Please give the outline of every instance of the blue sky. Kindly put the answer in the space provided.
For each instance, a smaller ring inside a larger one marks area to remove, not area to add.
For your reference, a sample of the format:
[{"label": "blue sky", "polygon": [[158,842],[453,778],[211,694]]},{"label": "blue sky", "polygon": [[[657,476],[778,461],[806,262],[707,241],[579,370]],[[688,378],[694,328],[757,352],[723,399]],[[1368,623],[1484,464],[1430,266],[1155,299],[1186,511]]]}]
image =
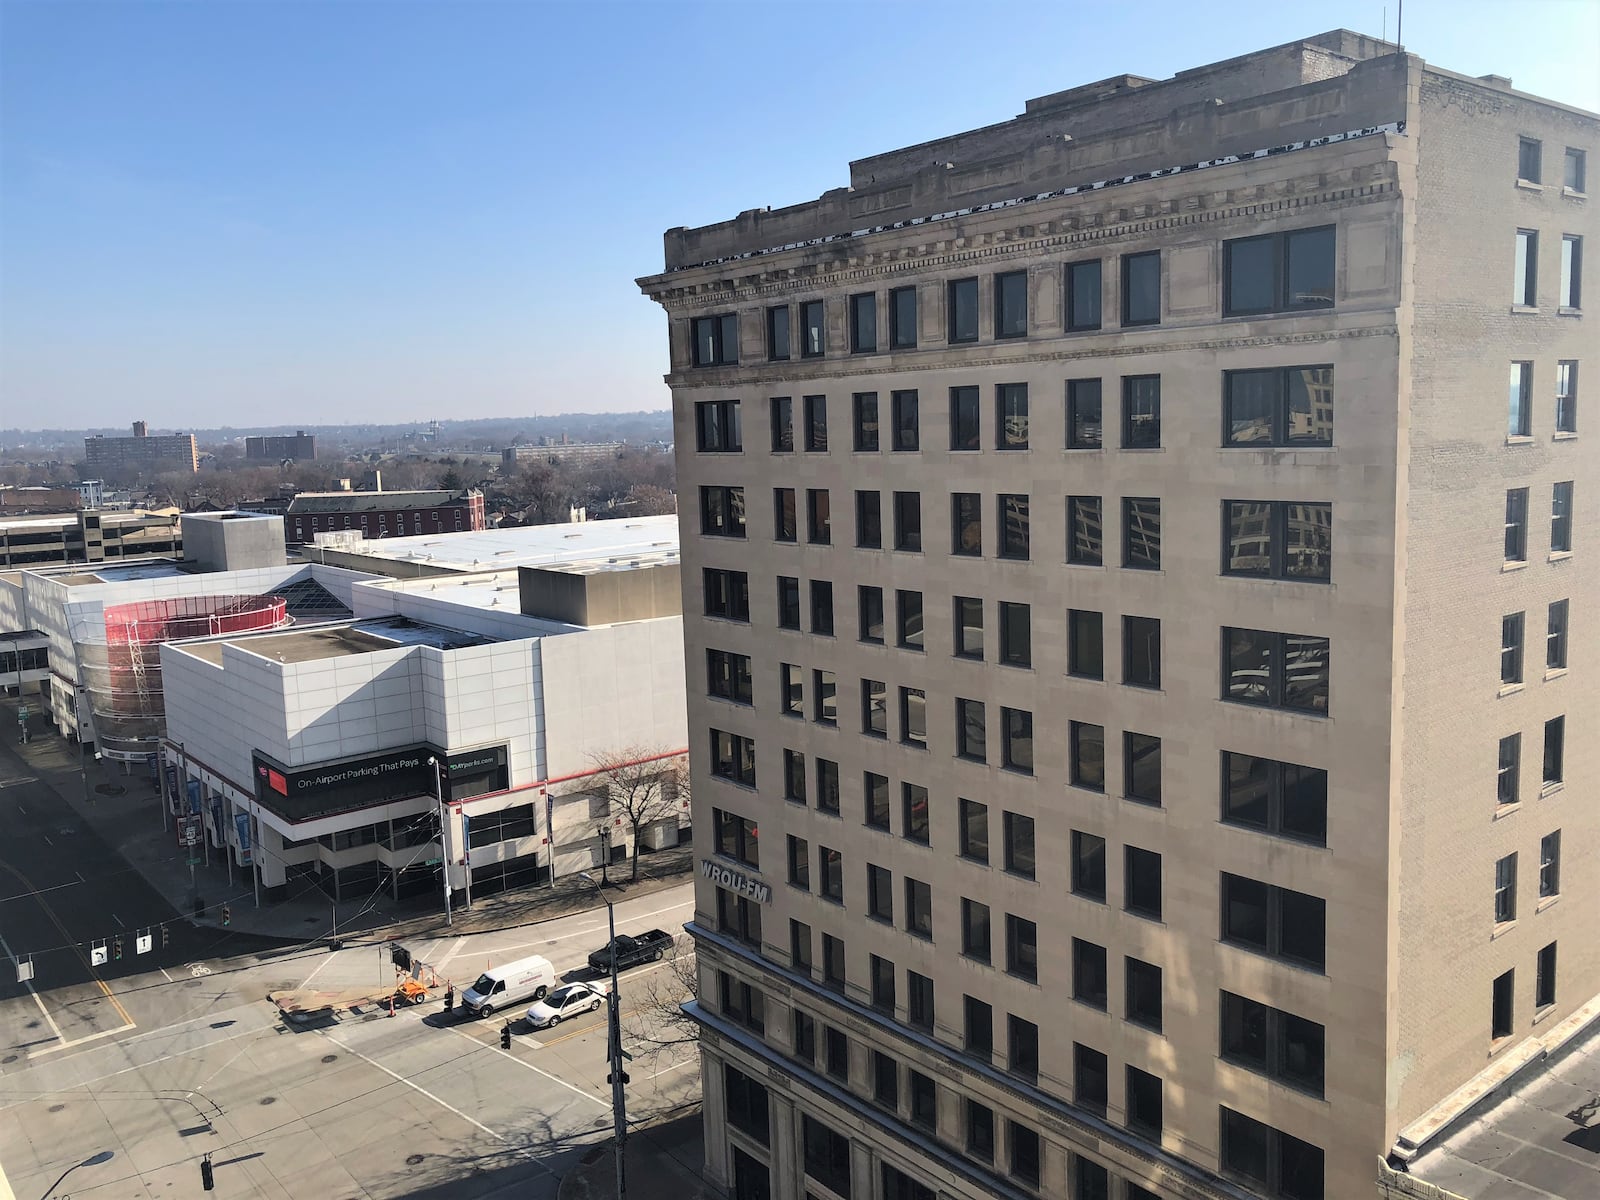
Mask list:
[{"label": "blue sky", "polygon": [[[585,3],[192,0],[187,2],[0,0],[0,426],[119,425],[140,416],[161,427],[492,416],[665,407],[665,318],[632,281],[661,267],[661,231],[807,199],[847,182],[848,160],[1017,115],[1025,99],[1122,72],[1157,76],[1343,25],[1380,34],[1384,2],[1238,3],[1224,20],[1215,5],[1186,0],[1012,4],[916,0]],[[1600,110],[1600,0],[1410,0],[1405,9],[1407,48],[1453,71],[1510,75],[1518,88]]]}]

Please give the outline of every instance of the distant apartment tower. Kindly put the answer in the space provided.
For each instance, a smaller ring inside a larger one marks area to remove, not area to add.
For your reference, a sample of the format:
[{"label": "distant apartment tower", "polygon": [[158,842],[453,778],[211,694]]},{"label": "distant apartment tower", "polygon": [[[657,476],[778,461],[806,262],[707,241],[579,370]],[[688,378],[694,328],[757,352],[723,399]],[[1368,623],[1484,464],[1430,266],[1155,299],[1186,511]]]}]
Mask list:
[{"label": "distant apartment tower", "polygon": [[146,421],[135,421],[132,426],[132,436],[110,437],[100,435],[84,438],[87,473],[104,475],[172,471],[196,472],[198,468],[198,454],[194,435],[178,434],[149,436]]},{"label": "distant apartment tower", "polygon": [[298,493],[283,512],[286,543],[290,545],[312,543],[319,532],[361,531],[369,539],[479,530],[487,528],[483,493],[475,489],[455,490]]},{"label": "distant apartment tower", "polygon": [[1375,1195],[1381,1157],[1407,1154],[1460,1111],[1464,1095],[1573,1034],[1600,994],[1594,899],[1600,891],[1600,643],[1595,611],[1600,458],[1579,445],[1578,379],[1600,369],[1583,318],[1583,248],[1600,230],[1585,178],[1600,118],[1337,31],[1156,80],[1123,76],[1029,101],[1014,120],[851,163],[849,189],[665,236],[666,270],[639,282],[667,310],[679,480],[698,878],[695,921],[707,1180],[742,1199],[1053,1197],[1086,1200],[1260,1196],[1328,1200]]},{"label": "distant apartment tower", "polygon": [[310,461],[317,457],[317,437],[298,430],[294,435],[279,435],[247,436],[245,440],[245,456],[248,461],[280,462],[286,459],[297,461]]},{"label": "distant apartment tower", "polygon": [[552,463],[565,462],[592,462],[614,459],[625,451],[626,443],[618,442],[596,443],[570,443],[564,441],[509,447],[502,450],[502,469],[513,472],[526,462],[544,461]]}]

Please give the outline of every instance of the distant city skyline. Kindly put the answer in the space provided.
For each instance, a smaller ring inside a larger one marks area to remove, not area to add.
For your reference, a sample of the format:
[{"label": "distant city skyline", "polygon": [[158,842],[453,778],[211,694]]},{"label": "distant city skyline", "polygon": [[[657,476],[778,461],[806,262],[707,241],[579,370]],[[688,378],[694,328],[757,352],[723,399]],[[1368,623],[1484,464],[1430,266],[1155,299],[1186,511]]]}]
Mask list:
[{"label": "distant city skyline", "polygon": [[[1166,0],[1127,9],[1018,4],[984,14],[995,35],[974,36],[975,10],[954,2],[837,4],[831,18],[800,22],[784,7],[730,4],[57,3],[5,0],[0,11],[0,427],[124,427],[138,417],[163,430],[665,409],[663,318],[632,282],[661,268],[663,229],[723,220],[762,202],[798,203],[848,181],[847,161],[1015,116],[1028,98],[1127,72],[1152,77],[1341,26],[1394,37],[1395,5],[1307,0],[1220,22],[1215,9]],[[1517,88],[1587,110],[1600,109],[1600,5],[1586,0],[1412,0],[1406,7],[1406,49],[1450,70],[1509,75]],[[761,45],[764,85],[725,101],[717,77]],[[660,71],[663,45],[697,66]]]}]

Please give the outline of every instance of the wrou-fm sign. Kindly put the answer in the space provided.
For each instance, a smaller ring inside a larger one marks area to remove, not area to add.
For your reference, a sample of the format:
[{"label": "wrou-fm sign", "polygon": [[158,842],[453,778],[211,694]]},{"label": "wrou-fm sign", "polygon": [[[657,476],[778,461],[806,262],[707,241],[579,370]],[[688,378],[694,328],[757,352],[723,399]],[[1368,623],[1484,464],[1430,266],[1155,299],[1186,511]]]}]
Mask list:
[{"label": "wrou-fm sign", "polygon": [[763,904],[770,902],[772,891],[770,885],[709,859],[703,859],[700,865],[702,877],[711,880],[718,886]]}]

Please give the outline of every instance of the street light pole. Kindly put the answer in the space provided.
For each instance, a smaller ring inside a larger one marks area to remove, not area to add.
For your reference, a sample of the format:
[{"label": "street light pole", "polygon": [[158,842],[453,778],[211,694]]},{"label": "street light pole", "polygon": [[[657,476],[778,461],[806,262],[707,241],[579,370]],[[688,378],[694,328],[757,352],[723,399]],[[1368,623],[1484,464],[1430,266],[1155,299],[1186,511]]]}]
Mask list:
[{"label": "street light pole", "polygon": [[602,853],[602,882],[603,886],[609,886],[609,877],[608,873],[610,853],[609,848],[611,830],[609,826],[603,826],[597,827],[597,835],[601,843]]},{"label": "street light pole", "polygon": [[105,1150],[69,1167],[46,1191],[43,1195],[42,1200],[48,1200],[51,1195],[60,1184],[73,1171],[82,1167],[101,1165],[114,1157],[114,1151]]},{"label": "street light pole", "polygon": [[585,872],[578,877],[593,888],[608,910],[610,969],[610,988],[608,1054],[612,1092],[616,1186],[617,1200],[626,1199],[625,1148],[627,1136],[623,1061],[620,1024],[620,1005],[614,907],[591,875]]},{"label": "street light pole", "polygon": [[449,872],[450,866],[448,827],[448,815],[444,803],[439,760],[431,756],[428,761],[434,772],[435,794],[439,811],[442,873],[445,909],[448,927],[453,925]]}]

